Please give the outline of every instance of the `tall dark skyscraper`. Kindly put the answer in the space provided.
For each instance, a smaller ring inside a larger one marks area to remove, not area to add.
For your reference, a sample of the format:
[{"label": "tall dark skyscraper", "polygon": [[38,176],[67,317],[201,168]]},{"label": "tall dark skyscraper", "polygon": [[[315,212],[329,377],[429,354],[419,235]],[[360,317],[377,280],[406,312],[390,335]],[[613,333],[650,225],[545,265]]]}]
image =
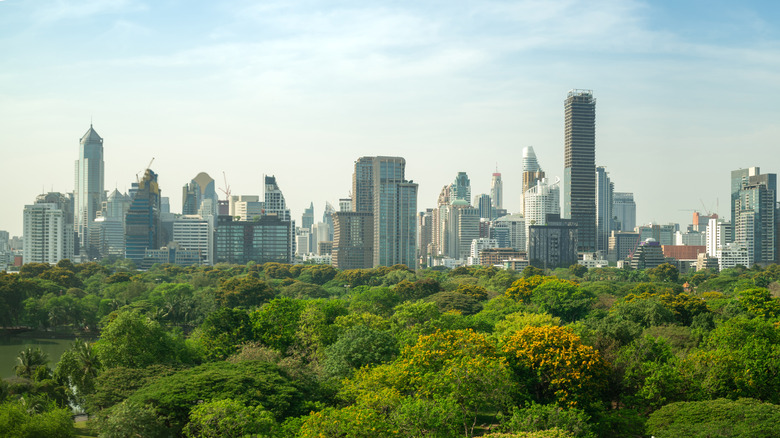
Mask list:
[{"label": "tall dark skyscraper", "polygon": [[568,94],[565,104],[565,142],[564,185],[564,217],[572,220],[578,225],[578,252],[593,252],[597,250],[596,239],[596,178],[595,155],[595,109],[596,103],[591,90],[571,90]]}]

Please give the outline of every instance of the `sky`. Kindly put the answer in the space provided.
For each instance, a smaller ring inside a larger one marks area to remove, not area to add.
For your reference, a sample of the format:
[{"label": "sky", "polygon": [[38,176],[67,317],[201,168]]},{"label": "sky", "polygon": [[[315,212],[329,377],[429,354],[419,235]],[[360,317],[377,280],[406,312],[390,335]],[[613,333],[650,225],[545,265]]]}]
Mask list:
[{"label": "sky", "polygon": [[403,156],[406,160],[406,178],[419,183],[418,210],[434,207],[441,188],[453,181],[459,170],[469,173],[473,195],[489,193],[491,176],[498,168],[504,182],[504,206],[512,213],[520,210],[522,148],[532,145],[546,175],[563,177],[564,101],[570,89],[592,89],[596,103],[596,163],[608,170],[617,192],[634,192],[638,223],[689,223],[693,210],[729,216],[729,171],[758,165],[763,173],[780,173],[780,2],[707,0],[647,1],[618,0],[412,1],[368,1],[0,0],[0,174],[5,187],[0,190],[0,229],[21,236],[23,207],[44,191],[72,192],[80,138],[91,126],[104,138],[105,189],[126,191],[150,161],[174,213],[181,210],[181,187],[203,171],[234,194],[262,194],[262,175],[274,175],[296,219],[312,201],[319,219],[326,203],[349,195],[354,160],[362,156]]}]

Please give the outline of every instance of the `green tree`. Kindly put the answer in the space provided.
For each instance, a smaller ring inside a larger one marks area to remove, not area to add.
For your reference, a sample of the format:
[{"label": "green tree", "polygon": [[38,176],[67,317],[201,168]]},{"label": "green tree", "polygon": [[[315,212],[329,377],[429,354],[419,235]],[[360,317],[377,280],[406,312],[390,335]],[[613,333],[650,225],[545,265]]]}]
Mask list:
[{"label": "green tree", "polygon": [[780,406],[774,404],[764,403],[754,399],[746,398],[731,400],[721,398],[716,400],[693,402],[678,402],[667,405],[651,414],[647,422],[647,433],[659,438],[689,437],[694,438],[721,437],[748,438],[775,438],[780,437]]},{"label": "green tree", "polygon": [[595,438],[596,434],[589,415],[582,410],[575,408],[565,409],[553,404],[549,405],[532,404],[525,408],[514,408],[511,416],[502,425],[502,430],[509,432],[532,432],[543,431],[556,428],[570,433],[575,438]]},{"label": "green tree", "polygon": [[656,267],[646,270],[647,275],[654,281],[659,282],[670,282],[674,283],[678,281],[679,275],[679,270],[674,266],[668,263],[664,263]]},{"label": "green tree", "polygon": [[97,427],[100,432],[99,437],[104,438],[124,438],[128,437],[163,438],[170,436],[170,432],[165,424],[165,418],[160,416],[152,405],[139,403],[134,401],[123,401],[98,417],[97,422]]},{"label": "green tree", "polygon": [[336,342],[326,349],[327,360],[325,364],[325,369],[328,374],[340,377],[347,377],[353,370],[364,366],[386,362],[392,359],[399,352],[396,339],[390,333],[362,326],[355,326],[341,335]]},{"label": "green tree", "polygon": [[55,376],[60,380],[67,384],[72,390],[74,397],[74,402],[78,404],[83,404],[84,400],[84,395],[89,394],[94,391],[94,381],[102,367],[99,359],[91,344],[82,340],[76,339],[70,349],[64,352],[60,358],[55,370]]},{"label": "green tree", "polygon": [[76,436],[70,409],[66,408],[57,408],[55,404],[51,403],[40,405],[40,409],[32,408],[23,400],[0,403],[0,437],[9,438],[71,438]]},{"label": "green tree", "polygon": [[94,348],[101,362],[108,367],[124,366],[133,368],[144,367],[154,364],[171,364],[189,362],[192,358],[181,337],[166,331],[160,324],[137,311],[125,311],[119,313],[103,330],[100,338],[95,344]]},{"label": "green tree", "polygon": [[202,355],[209,360],[223,360],[238,351],[241,344],[254,339],[252,324],[249,315],[244,309],[222,308],[208,316],[198,330],[191,338],[197,344]]},{"label": "green tree", "polygon": [[177,372],[169,376],[157,379],[135,392],[127,401],[143,405],[149,404],[154,407],[159,417],[165,417],[174,434],[178,434],[190,419],[190,412],[200,401],[207,402],[215,400],[231,399],[245,406],[262,406],[274,415],[276,422],[290,416],[298,416],[305,413],[304,396],[302,388],[275,365],[266,362],[254,361],[244,361],[239,363],[221,362],[209,363]]},{"label": "green tree", "polygon": [[16,359],[17,363],[14,367],[14,371],[17,376],[32,379],[40,367],[45,368],[48,363],[49,359],[47,354],[37,347],[34,349],[31,347],[28,348],[20,352]]},{"label": "green tree", "polygon": [[199,404],[190,412],[189,421],[184,428],[184,436],[194,438],[244,437],[252,435],[269,436],[275,424],[273,415],[261,406],[246,406],[232,399],[223,399]]},{"label": "green tree", "polygon": [[267,346],[284,353],[296,340],[295,336],[301,315],[304,310],[305,305],[303,301],[286,298],[277,298],[267,303],[261,308],[250,315],[254,333],[254,338]]},{"label": "green tree", "polygon": [[567,322],[573,322],[585,316],[592,307],[596,297],[588,290],[584,290],[575,283],[565,280],[553,279],[548,281],[545,281],[534,289],[531,296],[531,302],[544,312],[549,313]]},{"label": "green tree", "polygon": [[274,292],[265,281],[259,279],[256,273],[241,277],[233,277],[223,281],[215,292],[216,299],[219,304],[224,307],[250,307],[260,305],[273,298]]}]

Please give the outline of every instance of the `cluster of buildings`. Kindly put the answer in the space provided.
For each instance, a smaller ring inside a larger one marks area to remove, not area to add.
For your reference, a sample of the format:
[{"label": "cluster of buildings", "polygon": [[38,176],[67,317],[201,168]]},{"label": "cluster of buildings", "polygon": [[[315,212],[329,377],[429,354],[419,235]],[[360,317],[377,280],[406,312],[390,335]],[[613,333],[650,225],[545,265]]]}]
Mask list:
[{"label": "cluster of buildings", "polygon": [[217,196],[214,179],[201,172],[182,188],[182,213],[171,213],[168,198],[162,196],[151,162],[126,193],[104,190],[103,140],[91,126],[80,140],[79,157],[75,164],[75,187],[72,193],[45,192],[24,208],[24,231],[21,239],[0,230],[0,269],[31,262],[55,263],[62,259],[86,261],[125,257],[144,269],[161,262],[185,265],[210,265],[218,263],[326,263],[344,270],[401,264],[413,267],[484,265],[521,269],[529,265],[547,268],[566,267],[577,263],[590,267],[613,266],[643,269],[669,262],[683,270],[777,263],[780,249],[776,174],[761,174],[758,167],[736,170],[731,173],[731,218],[719,218],[717,214],[694,212],[691,224],[683,232],[678,224],[637,225],[634,193],[617,192],[605,167],[595,165],[595,99],[591,90],[570,90],[565,101],[565,156],[563,180],[548,174],[539,163],[532,147],[523,148],[521,212],[510,213],[504,208],[501,172],[493,172],[489,192],[472,196],[470,177],[459,171],[452,182],[443,186],[434,207],[419,211],[417,205],[418,184],[406,179],[404,158],[388,156],[362,157],[355,161],[350,196],[339,200],[338,209],[326,202],[321,221],[315,221],[314,202],[304,211],[297,227],[275,177],[264,175],[262,195],[232,195],[227,187],[224,200]]}]

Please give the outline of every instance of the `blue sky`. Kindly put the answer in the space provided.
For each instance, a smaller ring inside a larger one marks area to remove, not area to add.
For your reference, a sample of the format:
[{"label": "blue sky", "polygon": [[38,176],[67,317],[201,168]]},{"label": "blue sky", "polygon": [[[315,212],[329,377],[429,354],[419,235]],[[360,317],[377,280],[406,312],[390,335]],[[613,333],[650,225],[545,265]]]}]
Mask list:
[{"label": "blue sky", "polygon": [[0,192],[0,228],[21,235],[22,208],[43,190],[71,191],[79,138],[93,120],[96,131],[105,138],[106,188],[125,190],[153,156],[164,197],[169,195],[174,211],[181,207],[181,187],[202,170],[222,184],[223,170],[234,194],[259,194],[263,174],[275,175],[296,218],[312,200],[319,217],[325,203],[349,195],[353,160],[364,155],[400,155],[407,159],[407,177],[420,184],[418,209],[434,206],[439,190],[461,171],[469,172],[473,195],[489,191],[490,176],[496,167],[503,174],[506,206],[512,211],[519,209],[521,150],[532,145],[544,170],[551,176],[563,175],[563,103],[568,89],[592,89],[597,99],[597,164],[606,166],[617,190],[635,192],[639,222],[690,222],[690,209],[715,209],[728,217],[729,170],[759,165],[763,172],[780,172],[779,148],[780,42],[777,2],[683,1],[486,1],[482,2],[250,1],[0,0],[0,170],[8,187]]}]

